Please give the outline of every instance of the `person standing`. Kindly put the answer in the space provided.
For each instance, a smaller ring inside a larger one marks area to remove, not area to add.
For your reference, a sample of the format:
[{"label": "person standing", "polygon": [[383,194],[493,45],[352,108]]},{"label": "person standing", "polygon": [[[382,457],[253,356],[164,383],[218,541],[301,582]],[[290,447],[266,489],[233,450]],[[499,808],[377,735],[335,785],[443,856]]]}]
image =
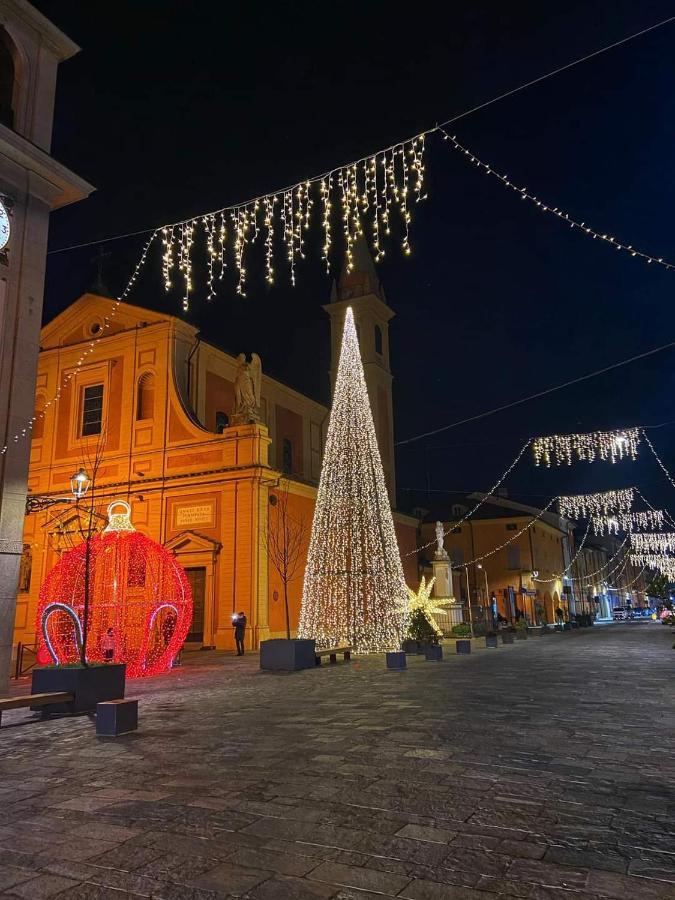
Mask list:
[{"label": "person standing", "polygon": [[244,643],[247,620],[244,612],[240,611],[233,619],[234,634],[238,657],[244,655]]}]

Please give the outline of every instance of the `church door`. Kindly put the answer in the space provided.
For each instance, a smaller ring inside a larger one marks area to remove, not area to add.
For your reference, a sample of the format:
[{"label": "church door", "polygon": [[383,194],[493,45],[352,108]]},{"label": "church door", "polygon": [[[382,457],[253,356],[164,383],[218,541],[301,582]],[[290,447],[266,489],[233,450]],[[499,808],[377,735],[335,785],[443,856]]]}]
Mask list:
[{"label": "church door", "polygon": [[186,643],[203,643],[204,637],[205,590],[206,582],[206,567],[190,567],[185,569],[189,584],[191,589],[193,601],[193,615],[191,627],[186,639]]}]

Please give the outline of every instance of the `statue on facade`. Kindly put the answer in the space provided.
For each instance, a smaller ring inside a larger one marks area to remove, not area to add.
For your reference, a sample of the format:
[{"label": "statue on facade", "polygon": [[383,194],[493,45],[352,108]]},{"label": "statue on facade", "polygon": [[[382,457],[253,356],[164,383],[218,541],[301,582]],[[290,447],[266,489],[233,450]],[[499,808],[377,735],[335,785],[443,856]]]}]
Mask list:
[{"label": "statue on facade", "polygon": [[437,520],[435,529],[437,548],[435,554],[436,558],[441,559],[448,559],[448,554],[444,547],[444,536],[445,536],[443,523]]},{"label": "statue on facade", "polygon": [[257,353],[252,353],[250,363],[247,359],[246,354],[242,353],[237,358],[237,371],[234,384],[235,404],[234,412],[231,418],[232,424],[253,424],[260,421],[261,386],[262,366],[260,358]]}]

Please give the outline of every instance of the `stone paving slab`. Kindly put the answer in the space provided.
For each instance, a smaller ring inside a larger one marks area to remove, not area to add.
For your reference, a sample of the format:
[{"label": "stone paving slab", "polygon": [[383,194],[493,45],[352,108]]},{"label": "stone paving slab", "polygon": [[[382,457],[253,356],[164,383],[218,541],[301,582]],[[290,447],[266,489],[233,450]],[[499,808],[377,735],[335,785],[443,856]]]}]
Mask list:
[{"label": "stone paving slab", "polygon": [[237,896],[249,900],[361,900],[396,897],[411,900],[643,900],[675,899],[675,712],[670,685],[675,657],[670,629],[651,623],[628,623],[555,635],[431,663],[413,656],[406,671],[387,672],[382,657],[354,658],[353,662],[288,675],[259,672],[257,658],[207,654],[165,677],[130,682],[129,695],[140,698],[139,732],[116,739],[97,738],[91,717],[39,720],[26,711],[5,712],[0,733],[0,898],[99,900],[148,897],[170,900],[218,900]]}]

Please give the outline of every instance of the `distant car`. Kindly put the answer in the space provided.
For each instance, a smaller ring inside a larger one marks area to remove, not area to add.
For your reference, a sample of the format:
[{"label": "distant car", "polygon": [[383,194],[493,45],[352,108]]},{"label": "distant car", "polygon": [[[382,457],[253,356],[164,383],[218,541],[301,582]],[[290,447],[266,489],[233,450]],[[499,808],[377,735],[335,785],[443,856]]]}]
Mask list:
[{"label": "distant car", "polygon": [[618,606],[613,609],[612,613],[614,621],[621,621],[635,618],[635,612],[632,607],[624,606]]}]

